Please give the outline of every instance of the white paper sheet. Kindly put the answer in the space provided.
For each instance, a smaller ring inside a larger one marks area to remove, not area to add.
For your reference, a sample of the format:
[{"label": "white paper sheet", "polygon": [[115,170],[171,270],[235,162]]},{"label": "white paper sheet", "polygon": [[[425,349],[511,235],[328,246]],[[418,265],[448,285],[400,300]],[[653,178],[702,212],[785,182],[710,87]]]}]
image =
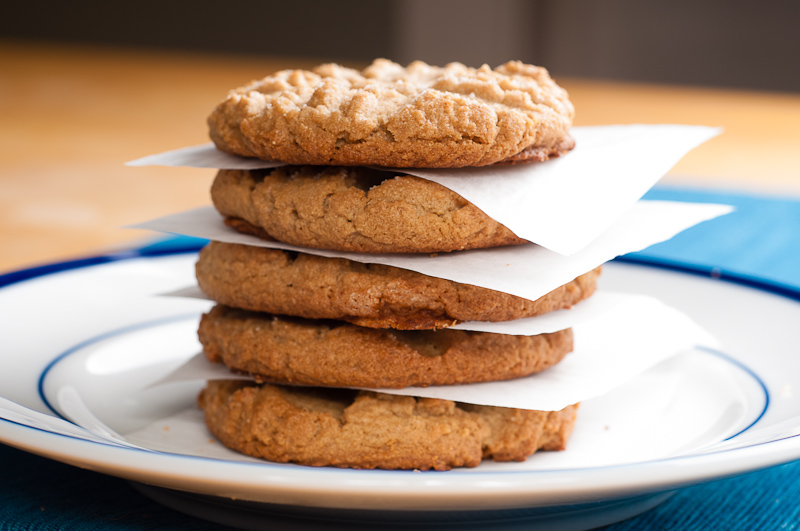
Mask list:
[{"label": "white paper sheet", "polygon": [[[688,350],[697,345],[717,347],[716,339],[681,312],[649,296],[626,295],[624,301],[596,314],[595,318],[574,326],[575,350],[556,366],[533,376],[501,382],[436,387],[374,390],[393,394],[447,399],[468,403],[525,409],[552,411],[604,394],[671,356]],[[201,353],[153,386],[188,380],[231,379],[249,379],[243,376],[234,375],[222,365],[208,362]]]},{"label": "white paper sheet", "polygon": [[602,395],[628,381],[661,361],[699,345],[713,348],[718,345],[716,339],[681,312],[649,297],[642,297],[642,305],[622,305],[594,320],[575,327],[575,350],[553,368],[523,379],[458,386],[447,386],[393,390],[381,389],[385,393],[448,399],[463,402],[515,408],[555,411],[572,404]]},{"label": "white paper sheet", "polygon": [[597,319],[623,305],[634,305],[639,296],[599,290],[590,297],[567,309],[552,311],[540,316],[517,319],[511,321],[499,322],[467,321],[448,327],[453,329],[514,335],[535,335],[554,332],[570,328],[577,328],[584,324]]},{"label": "white paper sheet", "polygon": [[251,170],[284,166],[284,163],[270,162],[259,159],[236,156],[216,149],[213,143],[207,143],[201,145],[186,147],[146,156],[124,164],[131,167],[152,166],[189,167],[202,168],[233,169]]},{"label": "white paper sheet", "polygon": [[[450,169],[404,169],[391,171],[416,175],[436,182],[456,192],[522,238],[562,254],[570,255],[584,248],[628,210],[647,190],[690,150],[721,133],[721,129],[711,127],[663,124],[659,125],[620,125],[572,128],[572,133],[576,140],[576,148],[564,156],[542,163]],[[126,163],[130,166],[159,165],[254,169],[260,167],[274,167],[283,165],[221,153],[211,143],[150,156]]]},{"label": "white paper sheet", "polygon": [[732,211],[732,207],[725,205],[651,201],[638,201],[626,214],[586,248],[571,256],[564,256],[534,244],[428,255],[351,253],[310,249],[264,240],[238,232],[225,226],[219,214],[211,206],[168,216],[132,226],[136,228],[179,234],[226,242],[303,252],[328,257],[343,257],[359,262],[384,264],[419,272],[431,276],[492,289],[532,300],[536,300],[556,288],[620,255],[641,250],[656,243],[663,241],[696,224]]}]

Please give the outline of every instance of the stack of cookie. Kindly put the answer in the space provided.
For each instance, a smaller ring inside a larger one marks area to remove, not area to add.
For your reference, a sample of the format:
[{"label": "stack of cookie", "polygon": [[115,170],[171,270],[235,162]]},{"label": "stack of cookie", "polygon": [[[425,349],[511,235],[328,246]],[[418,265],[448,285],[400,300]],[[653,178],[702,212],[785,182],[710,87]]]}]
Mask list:
[{"label": "stack of cookie", "polygon": [[[362,468],[445,470],[455,466],[476,466],[482,459],[523,460],[538,449],[563,450],[575,419],[576,405],[554,413],[512,409],[354,390],[349,388],[401,388],[410,386],[453,385],[521,378],[555,365],[573,348],[571,329],[531,337],[446,329],[460,321],[506,321],[570,307],[594,293],[599,270],[589,272],[535,301],[389,266],[273,249],[212,241],[201,253],[196,274],[201,289],[219,304],[201,319],[199,334],[206,356],[238,373],[252,374],[256,381],[211,381],[199,398],[210,431],[226,445],[241,452],[279,462]],[[440,253],[526,243],[451,190],[435,183],[397,171],[369,169],[530,164],[567,153],[574,144],[568,133],[574,111],[565,91],[555,84],[544,69],[515,62],[493,69],[472,69],[456,63],[439,69],[417,61],[405,68],[383,59],[360,72],[328,64],[311,71],[283,71],[231,92],[209,118],[212,139],[221,151],[288,164],[272,170],[220,171],[211,190],[213,202],[229,226],[242,232],[303,247],[365,253]]]}]

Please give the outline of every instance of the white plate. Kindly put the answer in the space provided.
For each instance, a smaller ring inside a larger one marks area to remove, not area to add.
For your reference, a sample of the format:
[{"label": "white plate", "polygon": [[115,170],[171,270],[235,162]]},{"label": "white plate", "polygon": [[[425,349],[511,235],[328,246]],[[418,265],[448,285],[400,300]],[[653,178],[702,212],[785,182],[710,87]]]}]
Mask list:
[{"label": "white plate", "polygon": [[[694,351],[669,360],[609,395],[583,403],[569,448],[565,452],[537,454],[524,463],[494,463],[446,472],[361,471],[274,464],[242,457],[211,442],[194,405],[198,385],[191,383],[169,388],[146,387],[200,348],[194,335],[198,315],[210,304],[206,301],[152,296],[192,283],[194,254],[160,257],[142,257],[68,270],[15,283],[0,290],[0,334],[4,343],[0,364],[0,392],[4,398],[51,416],[74,410],[77,395],[90,414],[81,421],[109,428],[143,449],[121,447],[42,427],[0,419],[0,441],[51,458],[149,485],[184,492],[260,503],[274,511],[279,503],[291,519],[293,506],[317,511],[316,517],[358,520],[362,514],[381,514],[398,522],[412,513],[418,521],[439,514],[482,515],[483,520],[543,518],[563,529],[580,529],[615,521],[655,505],[675,488],[740,474],[800,458],[800,363],[795,326],[800,320],[800,305],[795,300],[737,284],[655,268],[616,263],[605,266],[601,288],[651,294],[688,313],[720,339],[725,347],[720,352]],[[193,503],[188,498],[142,486],[149,494],[178,508]],[[206,515],[220,520],[232,517],[227,506],[227,516]]]}]

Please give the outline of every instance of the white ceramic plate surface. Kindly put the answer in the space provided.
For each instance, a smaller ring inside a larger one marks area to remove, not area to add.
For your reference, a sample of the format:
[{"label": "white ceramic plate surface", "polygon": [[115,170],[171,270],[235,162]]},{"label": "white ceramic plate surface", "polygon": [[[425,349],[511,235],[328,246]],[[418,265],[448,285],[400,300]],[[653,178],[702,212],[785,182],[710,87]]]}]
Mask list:
[{"label": "white ceramic plate surface", "polygon": [[140,448],[124,447],[0,417],[0,441],[64,462],[146,484],[180,491],[266,503],[319,508],[397,511],[466,511],[545,507],[632,499],[800,459],[800,361],[796,323],[800,322],[800,303],[793,299],[733,283],[651,267],[617,263],[606,265],[600,288],[654,295],[692,316],[722,341],[721,351],[696,350],[672,358],[611,393],[582,404],[572,441],[565,452],[539,453],[524,463],[486,463],[476,468],[437,472],[339,470],[268,463],[242,457],[212,442],[193,403],[200,384],[192,383],[154,389],[147,386],[200,349],[194,334],[199,314],[210,306],[207,301],[154,296],[192,284],[195,254],[181,254],[158,257],[140,257],[57,272],[14,283],[0,290],[0,336],[4,341],[0,358],[0,396],[52,417],[69,414],[81,418],[81,424],[115,433]]}]

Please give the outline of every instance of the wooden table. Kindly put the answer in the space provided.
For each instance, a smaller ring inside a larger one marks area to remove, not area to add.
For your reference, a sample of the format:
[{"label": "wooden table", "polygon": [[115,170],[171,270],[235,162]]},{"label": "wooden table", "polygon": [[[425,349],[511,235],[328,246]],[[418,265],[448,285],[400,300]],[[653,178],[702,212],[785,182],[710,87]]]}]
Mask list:
[{"label": "wooden table", "polygon": [[[207,142],[205,117],[229,89],[282,68],[312,66],[317,62],[119,50],[11,43],[0,44],[0,272],[101,252],[107,248],[127,245],[152,234],[120,228],[124,225],[208,203],[208,190],[215,171],[180,168],[126,168],[121,163],[150,153]],[[570,92],[577,109],[576,125],[624,123],[684,123],[724,126],[725,134],[694,150],[672,170],[664,182],[754,190],[800,195],[800,163],[796,154],[800,141],[800,95],[762,93],[564,79],[558,79]]]}]

